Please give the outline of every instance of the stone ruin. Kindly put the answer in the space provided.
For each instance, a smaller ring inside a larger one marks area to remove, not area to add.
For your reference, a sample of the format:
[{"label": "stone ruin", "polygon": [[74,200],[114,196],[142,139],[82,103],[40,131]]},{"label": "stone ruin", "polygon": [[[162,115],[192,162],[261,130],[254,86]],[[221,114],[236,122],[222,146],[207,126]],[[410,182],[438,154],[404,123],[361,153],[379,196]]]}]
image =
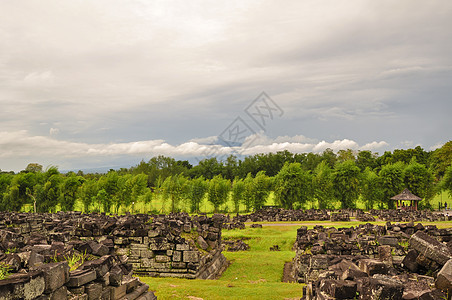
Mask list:
[{"label": "stone ruin", "polygon": [[[222,252],[221,235],[223,216],[216,215],[211,218],[204,216],[196,216],[190,217],[186,214],[164,215],[142,215],[108,216],[104,214],[82,214],[78,212],[60,212],[56,214],[0,213],[0,264],[8,265],[11,273],[7,280],[1,280],[0,291],[10,291],[4,295],[0,293],[0,299],[34,299],[43,294],[42,299],[58,299],[64,293],[74,295],[73,299],[85,299],[85,294],[90,299],[96,299],[100,290],[103,299],[118,299],[127,294],[127,299],[152,299],[152,292],[144,292],[148,287],[135,278],[131,277],[132,273],[139,275],[167,277],[210,279],[218,277],[228,265]],[[35,285],[48,285],[47,278],[54,276],[46,273],[49,268],[58,270],[58,277],[65,278],[64,283],[55,288],[39,287],[36,293],[23,295]],[[87,259],[75,270],[68,273],[68,261],[77,256],[82,256]],[[107,297],[109,289],[111,297]]]},{"label": "stone ruin", "polygon": [[362,222],[370,222],[377,221],[376,217],[380,220],[394,222],[419,222],[426,221],[431,222],[452,220],[452,211],[450,216],[438,212],[434,212],[427,210],[418,211],[396,210],[371,210],[368,212],[358,209],[352,209],[330,210],[323,209],[295,210],[288,210],[280,208],[270,207],[265,207],[249,214],[235,216],[231,219],[229,215],[223,217],[223,229],[245,229],[245,222],[282,222],[305,221],[321,221],[346,222],[355,219]]},{"label": "stone ruin", "polygon": [[153,292],[148,291],[149,285],[142,283],[138,278],[130,276],[132,271],[131,266],[123,262],[120,257],[112,255],[107,255],[88,261],[83,264],[76,270],[71,271],[67,261],[48,263],[43,263],[38,260],[31,258],[28,260],[22,258],[30,255],[26,252],[20,252],[12,257],[8,257],[8,255],[3,255],[3,261],[15,263],[22,262],[26,262],[26,266],[20,267],[20,271],[11,275],[6,280],[0,280],[0,299],[25,299],[50,300],[69,299],[73,300],[98,299],[129,299],[146,300],[157,299]]},{"label": "stone ruin", "polygon": [[446,299],[452,292],[452,228],[444,229],[439,229],[435,226],[410,223],[406,224],[392,224],[388,221],[385,226],[367,224],[349,228],[326,228],[322,226],[316,226],[309,231],[306,226],[299,228],[297,232],[297,240],[294,245],[296,255],[292,262],[292,279],[297,282],[304,283],[303,299]]},{"label": "stone ruin", "polygon": [[268,207],[270,208],[263,208],[252,213],[244,215],[238,215],[233,217],[232,222],[273,222],[296,221],[326,221],[331,220],[327,210],[317,210],[313,209],[304,211],[302,210],[288,210],[280,208]]},{"label": "stone ruin", "polygon": [[398,209],[400,210],[370,210],[369,213],[374,216],[377,216],[380,220],[394,222],[411,222],[409,221],[417,222],[428,222],[447,221],[452,220],[452,212],[450,216],[449,216],[439,212],[435,212],[428,210],[422,210],[414,211],[404,210]]}]

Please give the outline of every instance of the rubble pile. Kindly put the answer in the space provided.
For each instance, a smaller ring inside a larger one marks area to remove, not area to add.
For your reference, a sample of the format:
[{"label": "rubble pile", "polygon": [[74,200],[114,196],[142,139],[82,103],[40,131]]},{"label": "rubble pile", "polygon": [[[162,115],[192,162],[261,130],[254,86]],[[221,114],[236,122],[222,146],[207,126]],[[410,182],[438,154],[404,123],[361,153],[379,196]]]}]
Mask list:
[{"label": "rubble pile", "polygon": [[367,224],[348,228],[326,228],[322,226],[316,226],[309,231],[306,226],[299,228],[297,232],[297,240],[294,246],[296,253],[293,263],[293,277],[297,282],[306,283],[303,294],[304,299],[447,299],[447,294],[452,292],[452,228],[444,229],[439,229],[435,226],[424,226],[420,223],[394,224],[387,222],[385,226]]},{"label": "rubble pile", "polygon": [[450,216],[449,216],[439,212],[435,212],[428,210],[407,210],[400,209],[396,210],[370,210],[369,213],[374,216],[377,216],[380,220],[384,221],[397,222],[411,222],[409,221],[418,222],[430,222],[445,221],[452,220],[452,212]]},{"label": "rubble pile", "polygon": [[[106,255],[118,256],[131,265],[135,274],[151,276],[208,279],[217,277],[224,269],[227,264],[222,252],[221,237],[221,231],[223,216],[215,215],[211,218],[204,216],[197,216],[191,217],[186,214],[156,215],[128,215],[120,216],[100,214],[82,214],[78,212],[60,212],[55,214],[0,213],[0,256],[6,255],[13,249],[18,253],[29,252],[31,257],[42,255],[42,262],[47,263],[73,255],[85,254],[102,257]],[[24,266],[27,262],[19,256],[15,261],[0,259],[8,264]]]}]

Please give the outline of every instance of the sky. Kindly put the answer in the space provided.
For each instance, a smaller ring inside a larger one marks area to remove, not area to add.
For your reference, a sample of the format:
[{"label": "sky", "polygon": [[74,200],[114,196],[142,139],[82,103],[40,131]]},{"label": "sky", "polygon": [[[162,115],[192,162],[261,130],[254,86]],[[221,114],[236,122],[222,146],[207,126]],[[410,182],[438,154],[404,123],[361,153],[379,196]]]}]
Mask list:
[{"label": "sky", "polygon": [[247,155],[285,150],[298,153],[340,149],[367,150],[380,153],[389,150],[420,146],[427,150],[433,150],[451,139],[452,117],[452,1],[388,0],[225,1],[72,0],[0,1],[0,170],[22,171],[30,162],[56,166],[61,170],[129,167],[159,154],[193,162],[214,156],[220,159],[230,154]]}]

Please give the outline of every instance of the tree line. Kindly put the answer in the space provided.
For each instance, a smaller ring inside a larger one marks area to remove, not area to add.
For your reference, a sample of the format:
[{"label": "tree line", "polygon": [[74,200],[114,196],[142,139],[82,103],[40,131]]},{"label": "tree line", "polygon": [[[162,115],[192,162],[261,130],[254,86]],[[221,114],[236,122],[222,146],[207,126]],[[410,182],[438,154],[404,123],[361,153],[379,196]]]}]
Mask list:
[{"label": "tree line", "polygon": [[241,205],[248,211],[256,210],[266,204],[269,194],[273,192],[277,205],[286,208],[316,207],[321,209],[338,207],[355,208],[358,200],[363,202],[367,208],[392,208],[391,197],[399,193],[406,187],[424,200],[419,203],[422,208],[431,208],[430,201],[436,193],[446,189],[452,194],[452,140],[440,148],[428,152],[418,146],[412,149],[399,149],[379,155],[370,151],[341,150],[336,153],[329,149],[319,153],[294,154],[287,151],[249,156],[241,159],[231,155],[224,161],[219,161],[215,158],[204,159],[194,166],[188,162],[164,156],[153,157],[148,162],[142,161],[136,166],[110,171],[104,174],[76,172],[61,173],[52,165],[45,170],[38,163],[31,163],[22,171],[16,174],[12,172],[0,172],[0,210],[19,211],[26,205],[30,205],[38,212],[52,212],[58,209],[66,211],[73,210],[77,201],[83,206],[84,211],[98,211],[117,213],[121,209],[128,211],[134,203],[140,202],[148,207],[157,198],[164,204],[169,204],[171,211],[178,211],[183,207],[188,207],[189,212],[200,212],[203,201],[209,201],[217,212],[227,202],[233,204],[229,211],[238,212]]}]

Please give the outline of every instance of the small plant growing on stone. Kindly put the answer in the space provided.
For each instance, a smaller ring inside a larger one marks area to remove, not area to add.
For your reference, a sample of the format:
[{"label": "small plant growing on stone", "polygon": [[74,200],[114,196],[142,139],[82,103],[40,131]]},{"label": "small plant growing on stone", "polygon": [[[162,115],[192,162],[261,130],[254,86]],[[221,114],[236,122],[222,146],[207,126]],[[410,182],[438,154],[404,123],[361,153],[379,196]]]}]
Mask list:
[{"label": "small plant growing on stone", "polygon": [[405,251],[408,251],[409,245],[409,241],[407,240],[402,240],[404,241],[400,241],[399,243],[400,247],[401,245]]},{"label": "small plant growing on stone", "polygon": [[13,248],[8,248],[6,252],[5,253],[5,254],[9,254],[17,252],[17,248],[15,247]]},{"label": "small plant growing on stone", "polygon": [[3,280],[8,278],[10,274],[10,265],[6,264],[7,263],[0,262],[0,280]]},{"label": "small plant growing on stone", "polygon": [[71,271],[75,270],[84,263],[88,256],[85,251],[84,253],[76,254],[78,253],[73,253],[72,256],[68,255],[69,256],[64,256],[65,260],[67,261]]}]

